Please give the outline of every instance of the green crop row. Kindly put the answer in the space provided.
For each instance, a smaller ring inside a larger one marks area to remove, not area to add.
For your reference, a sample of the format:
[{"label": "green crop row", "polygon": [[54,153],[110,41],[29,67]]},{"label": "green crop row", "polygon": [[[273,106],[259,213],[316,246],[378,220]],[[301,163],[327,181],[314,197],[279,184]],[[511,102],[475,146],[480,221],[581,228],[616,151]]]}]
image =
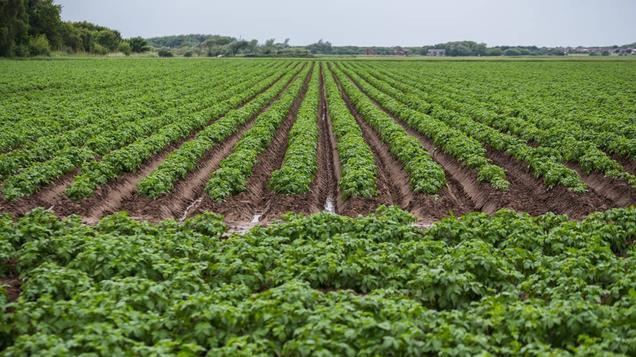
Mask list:
[{"label": "green crop row", "polygon": [[[472,94],[462,91],[461,96],[448,94],[446,80],[436,79],[433,87],[426,84],[430,79],[418,76],[410,72],[394,72],[390,75],[398,82],[407,83],[429,94],[434,87],[437,94],[431,94],[433,102],[438,102],[451,109],[469,116],[473,119],[484,123],[497,129],[508,132],[526,141],[530,140],[541,145],[545,153],[543,161],[547,161],[550,156],[555,160],[562,162],[577,162],[585,173],[596,172],[625,181],[636,188],[636,176],[628,172],[618,163],[598,148],[595,142],[587,140],[590,136],[606,138],[605,144],[616,147],[616,153],[629,156],[629,152],[621,149],[624,145],[631,146],[632,141],[628,138],[617,138],[615,133],[604,137],[603,130],[584,128],[579,124],[553,116],[538,114],[527,107],[523,107],[513,101],[505,101],[506,107],[498,107],[505,115],[490,109],[486,109],[486,105],[476,105],[474,100],[469,104],[464,104],[459,101],[470,101]],[[623,123],[620,127],[626,130],[632,130]],[[555,105],[554,99],[545,102]],[[496,100],[502,96],[491,96]],[[585,134],[585,132],[595,132],[595,134]],[[612,121],[608,120],[606,125],[610,125]],[[613,137],[618,141],[610,142]]]},{"label": "green crop row", "polygon": [[[93,193],[96,188],[118,177],[123,172],[134,172],[139,169],[142,164],[168,146],[188,136],[194,131],[202,129],[209,124],[211,120],[215,120],[237,107],[267,88],[281,76],[275,73],[258,82],[258,77],[254,77],[254,82],[245,84],[246,86],[235,87],[229,99],[220,102],[216,102],[202,111],[185,113],[181,116],[174,119],[171,123],[160,128],[158,132],[147,137],[138,140],[129,145],[117,150],[113,151],[102,157],[100,161],[90,161],[82,167],[82,173],[76,177],[71,185],[67,188],[66,193],[69,197],[76,200],[87,197]],[[228,96],[227,90],[223,95]]]},{"label": "green crop row", "polygon": [[[500,132],[488,126],[461,115],[445,109],[439,103],[429,103],[431,97],[439,98],[438,96],[421,92],[400,81],[378,74],[371,75],[366,72],[359,71],[360,75],[368,82],[396,100],[403,116],[409,116],[415,120],[414,125],[422,125],[428,121],[433,120],[437,123],[430,131],[444,127],[460,132],[462,136],[469,135],[471,141],[488,145],[494,149],[505,152],[525,163],[537,177],[541,177],[548,188],[559,185],[576,192],[585,192],[588,188],[575,171],[566,167],[542,151],[526,145],[516,137]],[[471,153],[468,151],[458,154],[449,153],[463,162],[462,158],[470,157]],[[440,142],[448,144],[448,138]],[[482,155],[486,155],[482,147]],[[479,170],[480,175],[483,170]],[[442,146],[443,150],[447,150]]]},{"label": "green crop row", "polygon": [[237,144],[230,155],[222,161],[206,185],[205,190],[214,201],[221,201],[246,189],[247,183],[257,162],[259,154],[263,152],[272,141],[278,129],[282,123],[290,114],[294,100],[300,95],[304,85],[304,78],[311,75],[309,66],[300,76],[294,80],[287,91],[268,109],[257,117],[254,125],[248,130]]},{"label": "green crop row", "polygon": [[[82,183],[83,194],[90,194],[89,187],[93,189],[118,175],[117,170],[127,170],[136,168],[133,159],[145,157],[154,150],[163,148],[156,148],[160,143],[156,138],[169,131],[171,126],[181,126],[182,130],[198,122],[187,119],[198,115],[200,124],[206,124],[206,115],[208,120],[223,113],[222,109],[233,104],[237,106],[236,98],[231,98],[220,104],[214,99],[219,98],[227,98],[244,91],[254,85],[254,81],[263,77],[253,77],[252,81],[212,95],[202,102],[185,103],[151,120],[163,123],[161,129],[156,125],[151,125],[155,130],[160,129],[159,134],[153,134],[148,125],[138,124],[135,129],[146,131],[146,135],[140,135],[133,144],[106,154],[101,161],[92,160],[99,155],[85,146],[69,146],[57,153],[53,159],[39,163],[35,163],[15,175],[9,177],[4,183],[2,190],[6,198],[10,200],[30,195],[43,186],[50,183],[79,166],[83,166],[83,172],[79,179]],[[116,149],[124,144],[121,135],[128,136],[129,131],[115,131],[104,134],[109,136],[121,133],[112,137],[112,143]],[[203,110],[193,111],[194,107],[209,106]],[[143,141],[153,141],[152,146],[143,145]],[[136,154],[135,149],[146,150]],[[241,76],[240,72],[235,72],[235,76]],[[148,139],[143,137],[152,134]],[[232,81],[232,77],[224,79]],[[276,76],[269,73],[269,77]],[[100,171],[91,171],[96,168]],[[263,79],[267,81],[273,79]]]},{"label": "green crop row", "polygon": [[[229,94],[231,87],[246,82],[250,82],[251,78],[247,77],[241,78],[238,84],[221,79],[236,77],[242,69],[236,69],[206,77],[205,72],[187,82],[182,80],[174,81],[178,86],[173,90],[158,86],[162,91],[147,93],[142,97],[137,96],[140,91],[137,87],[127,93],[128,98],[133,98],[130,107],[121,102],[113,103],[108,107],[118,111],[114,114],[101,119],[93,117],[86,119],[86,124],[65,132],[41,137],[29,144],[22,145],[19,149],[0,155],[0,178],[15,174],[35,163],[45,161],[54,156],[66,147],[85,146],[99,155],[103,155],[114,149],[118,148],[154,131],[173,120],[166,112],[178,108],[187,108],[193,110],[198,110],[209,104],[209,94],[206,87],[202,87],[200,83],[218,83],[216,90],[220,92],[227,89]],[[196,103],[196,108],[187,104]],[[217,100],[227,99],[219,97]],[[100,101],[99,97],[93,100]]]},{"label": "green crop row", "polygon": [[377,169],[373,154],[365,140],[358,124],[348,109],[330,72],[322,72],[328,112],[335,138],[341,175],[339,182],[339,190],[344,200],[351,197],[370,198],[377,195]]},{"label": "green crop row", "polygon": [[156,198],[171,191],[178,180],[182,179],[195,168],[205,154],[236,132],[251,118],[268,105],[276,96],[280,94],[299,71],[290,71],[271,87],[242,107],[229,112],[222,118],[204,129],[193,139],[185,143],[172,153],[152,172],[138,184],[139,192],[151,198]]},{"label": "green crop row", "polygon": [[318,109],[320,101],[320,70],[318,65],[314,65],[308,90],[298,111],[297,117],[288,135],[288,144],[281,168],[273,172],[268,185],[276,192],[286,194],[301,194],[309,192],[310,186],[314,180],[317,170],[318,117]]},{"label": "green crop row", "polygon": [[373,104],[371,100],[350,81],[345,76],[339,69],[335,69],[334,73],[339,80],[345,93],[361,117],[372,126],[382,140],[388,147],[390,152],[401,162],[409,176],[409,183],[414,192],[419,192],[432,195],[437,194],[446,182],[444,170],[432,159],[417,139],[411,136],[387,114]]},{"label": "green crop row", "polygon": [[402,104],[397,98],[403,98],[396,95],[390,86],[384,83],[374,83],[375,87],[367,82],[368,77],[363,78],[354,72],[347,72],[360,87],[372,98],[377,101],[389,112],[403,120],[411,127],[430,139],[435,145],[440,147],[442,151],[450,155],[467,167],[477,170],[477,176],[478,180],[489,183],[493,188],[500,190],[507,190],[509,186],[505,171],[500,167],[493,164],[487,157],[485,148],[477,141],[461,131],[451,127],[442,122],[423,113],[418,112]]}]

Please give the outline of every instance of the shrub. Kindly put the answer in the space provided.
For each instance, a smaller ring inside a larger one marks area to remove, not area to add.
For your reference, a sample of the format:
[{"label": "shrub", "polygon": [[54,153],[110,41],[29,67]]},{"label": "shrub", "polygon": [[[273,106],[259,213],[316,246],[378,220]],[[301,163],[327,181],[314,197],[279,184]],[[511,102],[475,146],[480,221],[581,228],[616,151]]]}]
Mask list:
[{"label": "shrub", "polygon": [[45,35],[41,34],[34,37],[29,41],[29,49],[30,55],[35,56],[41,55],[44,56],[50,56],[50,48],[48,40]]},{"label": "shrub", "polygon": [[174,56],[173,53],[167,50],[159,50],[158,52],[158,56],[161,57],[172,57]]},{"label": "shrub", "polygon": [[127,56],[128,56],[131,54],[132,48],[131,50],[131,45],[126,41],[122,41],[119,45],[119,51],[123,53]]},{"label": "shrub", "polygon": [[105,55],[108,53],[108,49],[101,45],[97,43],[95,43],[93,49],[93,53],[100,55]]}]

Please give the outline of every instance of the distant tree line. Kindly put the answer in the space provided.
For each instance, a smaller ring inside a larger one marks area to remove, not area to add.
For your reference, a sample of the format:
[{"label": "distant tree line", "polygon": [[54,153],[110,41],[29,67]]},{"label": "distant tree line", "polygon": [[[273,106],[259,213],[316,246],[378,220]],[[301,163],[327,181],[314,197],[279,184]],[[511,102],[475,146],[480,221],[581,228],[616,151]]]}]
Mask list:
[{"label": "distant tree line", "polygon": [[391,47],[375,46],[371,47],[351,46],[334,46],[328,41],[323,40],[304,46],[290,46],[287,39],[281,43],[277,43],[272,39],[260,45],[257,40],[245,40],[227,36],[215,35],[191,34],[187,35],[167,36],[146,39],[148,44],[166,55],[205,56],[286,56],[306,57],[313,55],[365,55],[369,54],[378,55],[427,55],[430,49],[445,49],[445,56],[528,56],[565,55],[564,50],[557,48],[530,46],[501,46],[489,47],[484,43],[479,43],[472,41],[456,41],[418,47],[403,47],[395,46]]},{"label": "distant tree line", "polygon": [[342,55],[362,55],[366,54],[383,55],[393,55],[397,54],[408,55],[427,55],[430,49],[444,49],[446,56],[497,56],[508,55],[512,56],[517,55],[564,55],[563,51],[556,48],[552,48],[532,46],[501,46],[489,47],[484,43],[479,43],[472,41],[456,41],[418,47],[401,47],[397,46],[389,47],[375,46],[371,47],[349,46],[332,46],[330,42],[321,40],[305,47],[313,54]]},{"label": "distant tree line", "polygon": [[118,31],[87,22],[66,22],[61,20],[61,6],[54,4],[53,0],[0,0],[0,56],[19,57],[43,55],[49,55],[51,51],[64,51],[72,53],[83,53],[104,54],[118,51],[127,54],[146,51],[148,47],[145,40],[140,37],[124,40]]},{"label": "distant tree line", "polygon": [[169,56],[168,53],[172,55],[182,55],[187,57],[194,56],[206,56],[210,57],[227,56],[268,57],[306,57],[312,55],[305,47],[299,46],[294,47],[289,45],[289,38],[279,44],[273,39],[268,40],[261,44],[256,40],[246,40],[227,36],[215,35],[190,34],[185,35],[167,36],[151,38],[147,39],[148,44],[160,51],[159,55]]}]

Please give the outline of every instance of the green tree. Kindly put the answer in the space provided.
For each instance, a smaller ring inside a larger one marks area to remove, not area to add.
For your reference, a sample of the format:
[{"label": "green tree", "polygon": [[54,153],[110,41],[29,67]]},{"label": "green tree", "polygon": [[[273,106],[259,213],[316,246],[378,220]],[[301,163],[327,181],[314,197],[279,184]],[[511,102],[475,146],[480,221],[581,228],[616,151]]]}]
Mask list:
[{"label": "green tree", "polygon": [[118,50],[128,56],[131,54],[132,50],[131,46],[128,41],[121,41],[119,45],[119,46]]},{"label": "green tree", "polygon": [[84,50],[83,45],[82,30],[75,26],[69,22],[64,22],[62,28],[62,38],[64,46],[68,51],[72,52],[76,52]]},{"label": "green tree", "polygon": [[28,17],[26,9],[26,0],[0,0],[0,56],[14,56],[18,52],[25,52],[28,41]]},{"label": "green tree", "polygon": [[31,55],[36,56],[46,56],[50,55],[50,45],[47,38],[44,34],[40,34],[32,38],[29,42],[29,51]]},{"label": "green tree", "polygon": [[61,20],[61,6],[53,4],[53,0],[28,0],[28,6],[27,8],[29,24],[29,34],[33,37],[43,34],[47,37],[49,45],[54,49],[59,49],[62,45],[62,30],[63,24]]},{"label": "green tree", "polygon": [[122,41],[121,36],[118,31],[107,29],[102,29],[97,32],[95,37],[97,42],[106,49],[111,52],[116,50],[118,47],[120,42]]},{"label": "green tree", "polygon": [[321,38],[317,43],[311,44],[305,47],[312,53],[317,54],[328,54],[332,53],[332,46],[330,42],[328,41],[323,41]]},{"label": "green tree", "polygon": [[134,37],[127,40],[130,45],[132,52],[139,53],[141,53],[149,50],[148,45],[146,40],[141,37]]},{"label": "green tree", "polygon": [[521,55],[521,51],[519,49],[515,48],[509,48],[505,50],[504,49],[503,55],[506,56],[519,56]]}]

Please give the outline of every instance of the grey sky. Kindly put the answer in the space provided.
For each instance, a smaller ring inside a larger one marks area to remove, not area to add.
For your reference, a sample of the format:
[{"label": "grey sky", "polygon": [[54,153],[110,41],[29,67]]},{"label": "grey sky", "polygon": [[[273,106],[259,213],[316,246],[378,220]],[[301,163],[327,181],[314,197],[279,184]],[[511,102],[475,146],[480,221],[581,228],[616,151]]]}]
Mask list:
[{"label": "grey sky", "polygon": [[309,44],[322,38],[336,45],[392,45],[415,46],[457,40],[473,40],[493,45],[531,45],[548,46],[625,44],[636,41],[636,0],[390,0],[321,0],[317,1],[289,0],[232,0],[228,1],[180,0],[55,0],[63,6],[62,17],[66,20],[86,20],[117,29],[126,37],[137,36],[149,37],[165,35],[195,33],[220,34],[263,41],[268,38],[289,39],[291,44]]}]

